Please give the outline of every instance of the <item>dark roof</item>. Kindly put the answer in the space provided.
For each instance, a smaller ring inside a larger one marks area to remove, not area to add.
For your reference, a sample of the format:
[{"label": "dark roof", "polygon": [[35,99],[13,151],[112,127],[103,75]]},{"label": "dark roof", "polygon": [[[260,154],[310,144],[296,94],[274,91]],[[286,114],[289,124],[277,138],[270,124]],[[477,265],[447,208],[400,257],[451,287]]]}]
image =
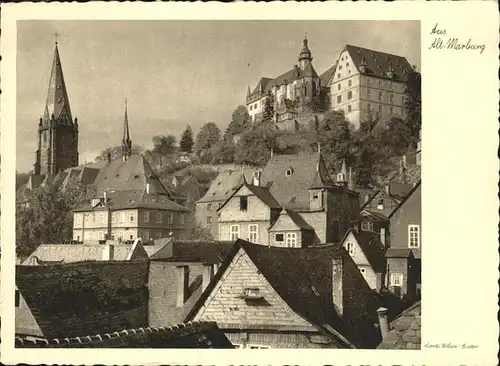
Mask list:
[{"label": "dark roof", "polygon": [[58,338],[75,337],[85,335],[119,331],[123,329],[137,328],[147,326],[148,276],[148,261],[100,262],[89,261],[85,262],[39,266],[16,265],[16,285],[45,338]]},{"label": "dark roof", "polygon": [[371,218],[377,221],[387,221],[388,219],[388,217],[383,214],[379,212],[373,211],[374,210],[363,209],[358,216],[358,219],[363,218],[365,214]]},{"label": "dark roof", "polygon": [[314,230],[314,228],[309,225],[299,214],[294,211],[290,210],[285,210],[286,213],[299,228],[306,230]]},{"label": "dark roof", "polygon": [[357,242],[367,259],[374,271],[378,273],[385,273],[386,262],[384,254],[384,249],[380,241],[380,238],[378,234],[374,232],[362,231],[358,231],[351,229],[346,232],[343,242],[351,232],[353,234]]},{"label": "dark roof", "polygon": [[390,330],[387,336],[377,348],[380,349],[421,349],[421,302],[419,301],[404,311],[390,323]]},{"label": "dark roof", "polygon": [[[326,183],[329,181],[325,165],[320,155],[316,153],[310,153],[302,152],[302,153],[290,155],[273,155],[266,165],[262,172],[262,185],[268,188],[271,194],[282,207],[293,210],[309,210],[310,204],[309,189],[316,179],[317,168],[319,167],[318,173],[321,177],[321,182]],[[290,176],[285,175],[288,168],[292,171]]]},{"label": "dark roof", "polygon": [[242,187],[246,187],[248,189],[267,206],[272,209],[281,209],[280,205],[272,195],[267,188],[253,185],[244,182],[241,186],[234,190],[231,195],[227,198],[225,202],[218,207],[217,211],[221,210],[232,198]]},{"label": "dark roof", "polygon": [[190,262],[195,263],[218,264],[222,263],[228,253],[234,244],[232,241],[183,241],[175,239],[168,238],[164,239],[158,239],[166,243],[156,253],[152,255],[150,259],[154,260],[174,262]]},{"label": "dark roof", "polygon": [[255,171],[259,170],[258,168],[246,167],[246,168],[235,170],[228,170],[219,173],[212,183],[209,189],[201,199],[196,202],[199,203],[207,203],[224,201],[232,194],[234,189],[239,188],[243,182],[242,173],[247,181],[251,181],[252,178]]},{"label": "dark roof", "polygon": [[[413,69],[405,57],[395,55],[351,45],[346,45],[345,49],[348,51],[352,59],[359,71],[360,71],[360,65],[363,61],[366,66],[366,71],[362,74],[404,82],[413,71]],[[388,77],[387,73],[392,66],[393,72],[393,78]]]},{"label": "dark roof", "polygon": [[105,210],[107,206],[112,210],[116,210],[136,208],[145,208],[162,210],[173,211],[189,212],[189,209],[178,204],[172,201],[165,195],[155,194],[153,193],[147,194],[143,188],[139,190],[130,190],[112,191],[107,194],[107,201],[106,206],[101,204],[98,206],[93,208],[90,202],[74,210],[76,212],[95,210]]},{"label": "dark roof", "polygon": [[387,258],[407,258],[412,254],[412,250],[408,248],[388,248],[385,254],[386,259]]},{"label": "dark roof", "polygon": [[332,66],[324,72],[324,73],[320,75],[320,83],[321,87],[329,87],[329,83],[332,77],[335,72],[337,65],[338,64],[335,64]]},{"label": "dark roof", "polygon": [[[339,316],[332,302],[332,259],[342,259],[344,263],[344,277],[356,278],[361,276],[355,266],[346,266],[345,261],[353,261],[342,247],[336,246],[325,246],[310,248],[290,248],[272,247],[254,244],[238,239],[225,261],[207,288],[186,318],[187,321],[192,318],[203,304],[225,272],[240,249],[244,250],[260,272],[278,294],[288,305],[291,309],[317,327],[319,331],[327,334],[338,343],[339,347],[354,348],[364,343],[361,337],[353,329],[353,325],[356,321],[351,318],[348,323]],[[360,278],[360,284],[367,286],[366,282]]]},{"label": "dark roof", "polygon": [[420,189],[421,183],[421,181],[418,181],[418,182],[407,194],[404,198],[405,199],[401,200],[397,207],[392,211],[388,217],[390,220],[392,217],[405,203],[416,191]]},{"label": "dark roof", "polygon": [[220,330],[215,322],[189,322],[164,328],[160,328],[144,327],[136,329],[126,329],[116,332],[96,334],[88,334],[66,339],[51,339],[35,340],[19,337],[15,337],[15,346],[21,348],[234,348],[223,332]]}]

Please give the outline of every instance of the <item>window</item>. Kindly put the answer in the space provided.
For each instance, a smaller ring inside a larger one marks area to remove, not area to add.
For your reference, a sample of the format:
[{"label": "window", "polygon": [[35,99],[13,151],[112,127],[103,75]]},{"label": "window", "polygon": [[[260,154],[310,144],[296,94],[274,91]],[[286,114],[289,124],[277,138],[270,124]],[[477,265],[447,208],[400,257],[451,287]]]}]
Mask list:
[{"label": "window", "polygon": [[162,233],[161,232],[157,232],[156,235],[156,239],[161,239],[162,237]]},{"label": "window", "polygon": [[371,105],[369,102],[367,105],[367,110],[370,111],[371,109]]},{"label": "window", "polygon": [[418,225],[409,225],[408,228],[408,242],[409,248],[419,248],[420,246],[420,226]]},{"label": "window", "polygon": [[278,242],[284,242],[284,234],[282,233],[276,233],[275,236],[275,241]]},{"label": "window", "polygon": [[167,220],[168,224],[173,224],[174,219],[174,215],[172,213],[168,213]]},{"label": "window", "polygon": [[394,96],[391,92],[391,94],[389,94],[390,103],[393,103]]},{"label": "window", "polygon": [[378,100],[381,101],[383,100],[383,93],[381,92],[379,92],[378,96]]},{"label": "window", "polygon": [[381,114],[382,112],[382,105],[379,105],[378,108],[379,113]]},{"label": "window", "polygon": [[239,237],[239,225],[231,225],[230,228],[230,234],[231,240],[237,240]]},{"label": "window", "polygon": [[124,223],[125,221],[125,212],[120,212],[119,215],[120,219],[120,223]]},{"label": "window", "polygon": [[351,113],[352,109],[351,104],[350,106],[349,104],[347,108],[349,113],[350,111]]},{"label": "window", "polygon": [[210,203],[207,204],[207,209],[208,211],[212,210],[212,204]]},{"label": "window", "polygon": [[129,215],[129,222],[134,222],[135,220],[135,214],[134,212],[130,212]]},{"label": "window", "polygon": [[243,196],[241,197],[240,198],[240,211],[247,211],[248,207],[248,198],[247,196]]},{"label": "window", "polygon": [[102,213],[99,213],[99,222],[100,224],[104,224],[105,222],[105,216],[104,212],[100,212]]},{"label": "window", "polygon": [[104,240],[104,232],[100,231],[99,233],[98,231],[98,240]]},{"label": "window", "polygon": [[293,174],[293,170],[292,168],[288,168],[285,173],[286,176],[291,176]]},{"label": "window", "polygon": [[370,77],[367,77],[366,79],[368,84],[371,84],[371,80],[372,81]]},{"label": "window", "polygon": [[361,230],[364,231],[374,231],[373,224],[373,222],[367,221],[363,221],[361,224]]},{"label": "window", "polygon": [[342,101],[342,97],[343,96],[339,95],[337,97],[337,104],[340,104]]},{"label": "window", "polygon": [[124,232],[122,231],[120,231],[119,234],[119,240],[123,240],[124,236]]},{"label": "window", "polygon": [[390,283],[392,286],[396,286],[401,287],[403,283],[403,274],[397,273],[392,273],[390,279]]},{"label": "window", "polygon": [[131,231],[129,231],[128,234],[129,240],[133,240],[134,238],[133,232]]},{"label": "window", "polygon": [[179,219],[179,223],[180,225],[184,225],[185,221],[185,217],[184,214],[180,214]]},{"label": "window", "polygon": [[162,213],[156,213],[155,218],[156,216],[156,223],[162,223]]},{"label": "window", "polygon": [[145,223],[149,223],[150,219],[150,213],[148,212],[144,212],[144,221]]},{"label": "window", "polygon": [[111,223],[114,223],[112,224],[116,223],[116,212],[112,212],[111,219]]},{"label": "window", "polygon": [[339,72],[337,75],[337,78],[341,78],[341,74]]},{"label": "window", "polygon": [[338,85],[338,90],[341,90],[341,83],[338,83],[337,87]]},{"label": "window", "polygon": [[366,268],[358,267],[361,274],[366,281]]},{"label": "window", "polygon": [[296,247],[297,245],[297,237],[296,233],[286,233],[286,241],[287,247]]},{"label": "window", "polygon": [[393,107],[390,107],[389,110],[389,114],[392,115],[393,115]]},{"label": "window", "polygon": [[339,70],[341,70],[342,69],[342,65],[339,65]]},{"label": "window", "polygon": [[370,99],[371,97],[371,89],[367,89],[367,98]]},{"label": "window", "polygon": [[211,224],[212,220],[212,216],[211,218],[210,216],[206,218],[208,219],[206,220],[207,224]]},{"label": "window", "polygon": [[348,85],[349,87],[352,86],[352,80],[348,80]]},{"label": "window", "polygon": [[250,224],[252,225],[249,225],[249,241],[253,243],[257,243],[258,241],[258,225],[254,224]]},{"label": "window", "polygon": [[347,98],[348,96],[348,100],[352,99],[352,91],[348,91]]},{"label": "window", "polygon": [[346,62],[346,67],[349,66],[349,62]]},{"label": "window", "polygon": [[149,235],[149,231],[144,231],[143,233],[144,241],[147,242],[148,242],[150,237]]},{"label": "window", "polygon": [[379,80],[379,86],[382,87],[383,86],[383,82],[380,78]]},{"label": "window", "polygon": [[348,251],[349,255],[354,255],[355,250],[354,243],[350,242],[347,242],[345,246],[345,249]]}]

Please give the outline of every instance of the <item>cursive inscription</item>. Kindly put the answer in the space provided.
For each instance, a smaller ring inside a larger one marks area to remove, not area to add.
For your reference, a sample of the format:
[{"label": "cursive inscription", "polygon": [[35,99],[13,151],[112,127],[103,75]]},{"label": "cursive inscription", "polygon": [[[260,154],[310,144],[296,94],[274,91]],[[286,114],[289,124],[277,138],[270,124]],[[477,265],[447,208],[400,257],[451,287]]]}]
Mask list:
[{"label": "cursive inscription", "polygon": [[452,37],[448,36],[446,28],[440,27],[437,22],[436,24],[432,29],[430,34],[435,36],[434,37],[429,49],[442,50],[467,51],[475,51],[481,54],[485,51],[485,45],[483,44],[474,43],[470,37],[466,40],[456,37]]},{"label": "cursive inscription", "polygon": [[480,347],[477,345],[465,343],[461,344],[450,343],[448,342],[444,342],[442,343],[428,343],[424,344],[425,349],[426,348],[436,348],[457,349],[475,349]]}]

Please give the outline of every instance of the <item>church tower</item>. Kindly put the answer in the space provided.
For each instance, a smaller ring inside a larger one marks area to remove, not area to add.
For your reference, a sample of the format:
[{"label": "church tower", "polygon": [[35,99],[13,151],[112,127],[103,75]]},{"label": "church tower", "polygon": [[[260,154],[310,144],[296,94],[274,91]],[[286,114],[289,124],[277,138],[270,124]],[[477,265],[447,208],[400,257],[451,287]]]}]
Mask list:
[{"label": "church tower", "polygon": [[125,162],[132,154],[132,143],[130,137],[128,121],[127,101],[125,99],[125,110],[124,125],[122,143],[122,154],[123,162]]},{"label": "church tower", "polygon": [[58,49],[58,44],[56,40],[53,61],[44,113],[38,124],[38,141],[36,156],[36,161],[34,165],[34,174],[44,176],[57,174],[60,171],[78,165],[78,122],[76,117],[73,121]]},{"label": "church tower", "polygon": [[303,47],[299,55],[298,62],[299,60],[299,65],[302,70],[305,70],[306,66],[311,63],[313,59],[312,56],[310,49],[308,48],[308,44],[307,35],[306,35],[303,41]]}]

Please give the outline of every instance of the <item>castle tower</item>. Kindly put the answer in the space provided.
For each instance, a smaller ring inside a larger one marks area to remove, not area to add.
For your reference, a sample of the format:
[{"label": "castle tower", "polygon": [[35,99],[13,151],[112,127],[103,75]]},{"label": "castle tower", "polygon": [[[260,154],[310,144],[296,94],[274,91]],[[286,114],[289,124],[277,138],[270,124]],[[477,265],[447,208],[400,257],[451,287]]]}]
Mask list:
[{"label": "castle tower", "polygon": [[124,125],[122,143],[122,157],[124,163],[132,154],[132,143],[130,137],[128,121],[127,101],[125,99],[125,110]]},{"label": "castle tower", "polygon": [[54,56],[49,82],[47,97],[43,117],[39,119],[38,130],[38,141],[34,171],[34,175],[51,175],[56,174],[60,171],[78,165],[78,124],[77,117],[73,120],[68,96],[63,74],[58,48],[58,44],[56,40]]},{"label": "castle tower", "polygon": [[299,61],[300,68],[303,70],[305,69],[307,65],[311,63],[313,58],[312,57],[310,49],[308,48],[308,44],[307,35],[305,35],[305,37],[303,41],[303,47],[299,55],[298,61]]}]

